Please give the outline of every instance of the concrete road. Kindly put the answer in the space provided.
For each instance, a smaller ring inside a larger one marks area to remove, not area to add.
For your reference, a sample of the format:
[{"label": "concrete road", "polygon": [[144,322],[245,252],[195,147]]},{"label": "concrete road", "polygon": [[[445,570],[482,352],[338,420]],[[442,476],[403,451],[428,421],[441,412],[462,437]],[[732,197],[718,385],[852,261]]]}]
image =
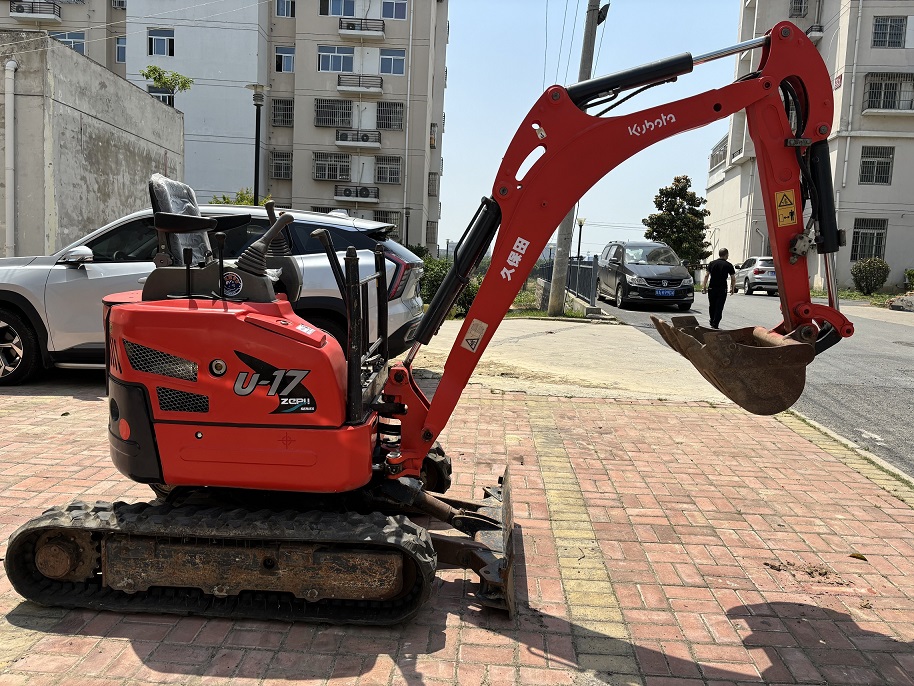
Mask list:
[{"label": "concrete road", "polygon": [[[842,301],[841,310],[855,325],[855,336],[843,341],[816,359],[808,369],[806,390],[794,409],[887,461],[909,475],[914,476],[914,409],[914,314],[863,305],[858,301]],[[739,293],[728,297],[721,328],[737,328],[754,325],[775,326],[780,320],[779,298],[758,294],[750,296]],[[667,318],[681,314],[673,308],[651,308],[643,306],[621,311],[607,303],[601,302],[603,309],[658,341],[660,337],[648,319],[652,313]],[[702,324],[707,325],[707,297],[697,293],[695,306],[691,312]]]}]

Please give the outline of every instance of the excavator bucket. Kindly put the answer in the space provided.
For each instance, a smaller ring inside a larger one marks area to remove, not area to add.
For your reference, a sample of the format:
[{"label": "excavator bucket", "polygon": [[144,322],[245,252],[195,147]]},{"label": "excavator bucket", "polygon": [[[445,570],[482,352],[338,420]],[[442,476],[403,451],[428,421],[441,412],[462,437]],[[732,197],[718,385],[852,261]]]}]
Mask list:
[{"label": "excavator bucket", "polygon": [[711,384],[732,401],[753,414],[770,415],[786,410],[795,403],[804,389],[806,367],[815,357],[814,347],[770,332],[762,327],[751,327],[724,331],[701,327],[693,316],[672,317],[670,324],[652,315],[651,320],[668,345],[688,359]]}]

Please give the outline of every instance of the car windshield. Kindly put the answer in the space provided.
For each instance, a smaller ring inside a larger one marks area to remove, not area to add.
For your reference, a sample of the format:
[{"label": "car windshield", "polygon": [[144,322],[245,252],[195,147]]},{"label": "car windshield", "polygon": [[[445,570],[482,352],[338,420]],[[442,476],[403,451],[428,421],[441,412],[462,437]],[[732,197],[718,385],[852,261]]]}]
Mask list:
[{"label": "car windshield", "polygon": [[627,246],[625,249],[625,262],[629,264],[660,265],[672,266],[679,265],[680,261],[674,252],[669,248],[665,246]]}]

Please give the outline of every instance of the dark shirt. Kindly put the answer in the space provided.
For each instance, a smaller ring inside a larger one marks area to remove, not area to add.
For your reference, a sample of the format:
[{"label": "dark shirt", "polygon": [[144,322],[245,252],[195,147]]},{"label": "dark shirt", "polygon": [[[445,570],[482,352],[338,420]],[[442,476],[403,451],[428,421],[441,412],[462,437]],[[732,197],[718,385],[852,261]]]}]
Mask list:
[{"label": "dark shirt", "polygon": [[708,265],[709,283],[708,290],[728,289],[728,276],[736,274],[733,265],[723,258],[720,258],[713,261]]}]

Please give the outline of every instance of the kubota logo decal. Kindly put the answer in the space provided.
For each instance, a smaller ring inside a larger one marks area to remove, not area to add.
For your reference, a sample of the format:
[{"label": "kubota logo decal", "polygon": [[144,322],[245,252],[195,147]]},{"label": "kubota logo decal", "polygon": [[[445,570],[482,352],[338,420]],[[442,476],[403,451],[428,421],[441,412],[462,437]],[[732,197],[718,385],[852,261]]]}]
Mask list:
[{"label": "kubota logo decal", "polygon": [[635,136],[640,136],[663,126],[667,124],[676,122],[675,116],[671,114],[660,114],[662,115],[653,121],[645,119],[644,124],[635,124],[628,127],[629,134]]}]

